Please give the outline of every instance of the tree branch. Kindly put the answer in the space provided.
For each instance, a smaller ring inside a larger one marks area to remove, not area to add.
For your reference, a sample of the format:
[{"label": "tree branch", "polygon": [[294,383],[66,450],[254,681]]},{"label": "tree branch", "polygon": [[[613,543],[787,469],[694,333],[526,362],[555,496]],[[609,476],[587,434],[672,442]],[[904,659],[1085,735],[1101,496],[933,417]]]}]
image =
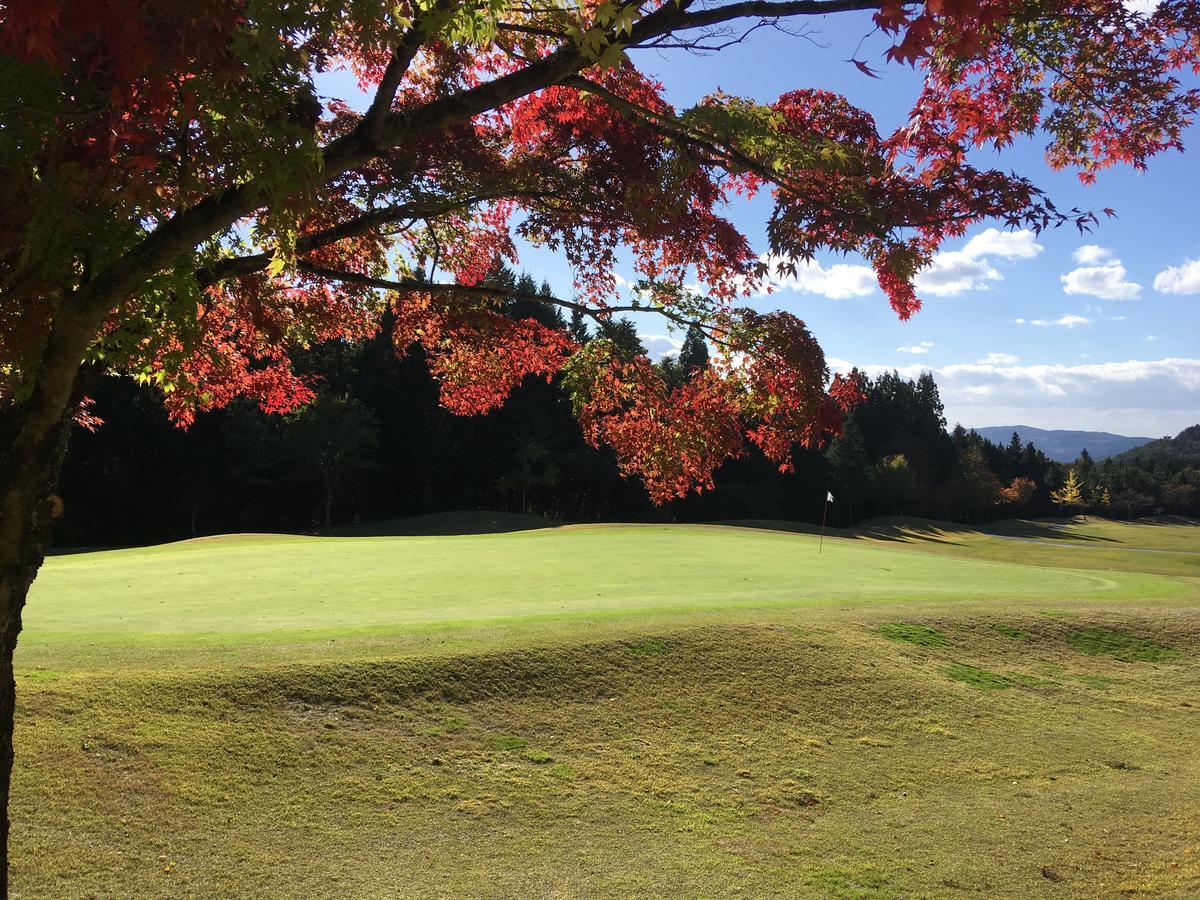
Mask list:
[{"label": "tree branch", "polygon": [[[376,140],[370,140],[357,129],[327,144],[322,154],[321,180],[325,183],[391,149],[464,121],[556,83],[593,64],[579,47],[564,47],[519,70],[447,97],[440,97],[420,107],[386,114]],[[117,303],[131,295],[159,271],[252,212],[262,204],[264,186],[256,180],[214,193],[154,228],[145,238],[77,289],[70,301],[98,322]],[[775,18],[877,8],[882,0],[794,0],[775,3],[764,0],[751,0],[690,14],[689,2],[664,5],[639,21],[625,40],[613,34],[610,40],[628,47],[671,31],[693,29],[745,17]]]},{"label": "tree branch", "polygon": [[[475,194],[460,198],[429,198],[428,205],[416,200],[370,211],[320,231],[305,235],[297,239],[295,250],[299,253],[309,252],[368,232],[377,227],[409,219],[430,218],[461,210],[489,200],[521,196],[526,197],[542,196],[536,191],[504,190],[491,194]],[[195,276],[202,289],[228,278],[251,274],[266,268],[273,255],[267,251],[238,257],[223,259],[196,271]]]},{"label": "tree branch", "polygon": [[356,129],[370,145],[379,145],[387,117],[391,111],[399,85],[427,38],[428,22],[433,15],[453,8],[457,0],[448,0],[448,2],[439,2],[434,8],[420,15],[397,45],[376,89],[372,102]]},{"label": "tree branch", "polygon": [[605,322],[615,313],[633,312],[657,314],[681,326],[696,326],[708,333],[709,326],[703,321],[690,319],[663,307],[634,305],[612,306],[597,308],[551,296],[526,293],[513,289],[483,285],[465,285],[441,282],[429,282],[411,278],[397,280],[378,278],[357,273],[331,269],[301,260],[296,267],[301,271],[314,277],[399,293],[427,293],[445,295],[458,295],[479,299],[516,299],[550,304],[571,311],[576,311],[598,322]]},{"label": "tree branch", "polygon": [[882,5],[882,0],[791,0],[787,2],[771,2],[767,0],[748,0],[746,1],[685,14],[679,17],[673,24],[670,30],[677,31],[691,30],[744,18],[758,18],[770,20],[800,16],[817,16],[840,12],[878,10]]},{"label": "tree branch", "polygon": [[[565,80],[566,84],[595,95],[626,117],[669,137],[691,144],[704,150],[713,155],[718,163],[730,169],[740,169],[751,172],[798,197],[803,197],[807,194],[799,186],[776,171],[734,148],[723,145],[720,140],[695,129],[673,116],[657,112],[631,102],[602,86],[581,76],[575,76]],[[848,216],[853,214],[843,209],[841,213]]]}]

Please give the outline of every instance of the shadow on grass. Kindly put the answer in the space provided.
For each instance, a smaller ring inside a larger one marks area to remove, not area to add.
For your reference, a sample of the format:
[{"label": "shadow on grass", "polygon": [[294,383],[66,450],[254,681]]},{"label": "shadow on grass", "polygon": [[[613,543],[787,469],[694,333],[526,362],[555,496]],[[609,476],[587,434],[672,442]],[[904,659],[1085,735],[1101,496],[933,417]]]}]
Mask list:
[{"label": "shadow on grass", "polygon": [[1160,516],[1147,517],[1130,520],[1123,520],[1130,524],[1160,526],[1169,525],[1182,525],[1196,527],[1200,526],[1200,521],[1186,516],[1178,515],[1158,515]]},{"label": "shadow on grass", "polygon": [[530,514],[475,510],[435,513],[383,521],[338,527],[324,533],[331,536],[358,537],[409,536],[441,536],[509,533],[558,527],[572,523],[566,521]]},{"label": "shadow on grass", "polygon": [[954,546],[963,546],[963,541],[951,539],[958,535],[965,536],[980,533],[975,529],[962,524],[937,520],[909,517],[882,517],[861,524],[853,536],[885,541],[904,542],[919,541]]},{"label": "shadow on grass", "polygon": [[[867,539],[900,542],[924,541],[961,547],[961,542],[949,539],[957,534],[967,535],[980,533],[970,527],[956,523],[911,517],[885,517],[870,520],[850,529],[826,527],[823,532],[829,537],[854,540]],[[820,526],[810,523],[770,519],[719,520],[710,524],[735,527],[817,535],[821,530]]]},{"label": "shadow on grass", "polygon": [[1087,524],[1085,518],[1068,518],[1066,519],[1032,520],[1008,520],[991,524],[984,529],[983,533],[995,536],[1052,541],[1061,541],[1075,543],[1091,542],[1100,543],[1121,543],[1119,539],[1082,533],[1071,529],[1075,526]]}]

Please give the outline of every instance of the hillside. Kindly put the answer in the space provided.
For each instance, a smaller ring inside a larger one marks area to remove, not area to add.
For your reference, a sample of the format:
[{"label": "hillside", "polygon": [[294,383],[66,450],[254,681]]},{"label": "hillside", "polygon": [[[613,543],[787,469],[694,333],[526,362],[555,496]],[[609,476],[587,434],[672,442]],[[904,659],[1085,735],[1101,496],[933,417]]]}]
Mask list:
[{"label": "hillside", "polygon": [[1197,896],[1200,811],[1188,786],[1200,780],[1195,743],[1200,646],[1194,525],[1071,520],[1008,523],[1003,537],[925,519],[876,519],[859,532],[795,533],[792,523],[756,520],[752,527],[581,525],[514,531],[520,520],[466,512],[424,521],[447,535],[351,537],[241,535],[51,558],[34,586],[17,660],[19,697],[13,805],[13,897],[345,897],[580,898],[771,897],[804,898]]},{"label": "hillside", "polygon": [[1073,462],[1085,448],[1096,461],[1113,456],[1155,441],[1151,438],[1126,436],[1105,432],[1039,429],[1031,426],[1016,425],[982,427],[973,429],[979,434],[994,443],[1006,445],[1015,431],[1024,443],[1032,443],[1049,457],[1061,462]]},{"label": "hillside", "polygon": [[1164,437],[1126,451],[1113,457],[1115,462],[1130,462],[1156,460],[1179,460],[1200,461],[1200,424],[1185,429],[1174,437]]}]

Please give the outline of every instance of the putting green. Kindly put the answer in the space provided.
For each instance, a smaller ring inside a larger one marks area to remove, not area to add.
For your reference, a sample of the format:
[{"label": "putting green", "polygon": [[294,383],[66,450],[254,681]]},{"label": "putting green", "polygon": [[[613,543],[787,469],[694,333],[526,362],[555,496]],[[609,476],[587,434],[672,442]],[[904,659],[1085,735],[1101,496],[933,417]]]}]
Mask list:
[{"label": "putting green", "polygon": [[815,536],[719,526],[581,526],[504,534],[424,537],[319,537],[252,535],[205,539],[153,547],[66,555],[49,559],[32,589],[21,653],[45,666],[76,668],[67,651],[78,646],[84,658],[129,645],[177,646],[215,644],[230,648],[324,640],[369,632],[380,634],[433,627],[476,627],[530,619],[562,624],[574,619],[707,610],[917,602],[1053,599],[1057,602],[1187,598],[1195,595],[1195,585],[1185,580],[1143,573],[1046,568],[919,553],[869,542],[827,538],[821,550]]}]

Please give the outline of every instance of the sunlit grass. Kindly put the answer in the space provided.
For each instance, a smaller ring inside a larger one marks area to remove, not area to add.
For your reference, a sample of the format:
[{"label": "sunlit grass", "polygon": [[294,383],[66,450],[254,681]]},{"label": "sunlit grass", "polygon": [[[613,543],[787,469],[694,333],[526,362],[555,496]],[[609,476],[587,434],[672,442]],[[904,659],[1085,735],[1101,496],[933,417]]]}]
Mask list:
[{"label": "sunlit grass", "polygon": [[818,556],[815,538],[738,528],[573,528],[495,536],[355,539],[234,538],[52,560],[32,600],[19,660],[20,705],[13,812],[15,896],[492,897],[915,897],[1085,895],[1186,896],[1200,880],[1197,732],[1200,727],[1200,583],[1150,572],[1088,571],[949,557],[939,545],[829,538]]}]

